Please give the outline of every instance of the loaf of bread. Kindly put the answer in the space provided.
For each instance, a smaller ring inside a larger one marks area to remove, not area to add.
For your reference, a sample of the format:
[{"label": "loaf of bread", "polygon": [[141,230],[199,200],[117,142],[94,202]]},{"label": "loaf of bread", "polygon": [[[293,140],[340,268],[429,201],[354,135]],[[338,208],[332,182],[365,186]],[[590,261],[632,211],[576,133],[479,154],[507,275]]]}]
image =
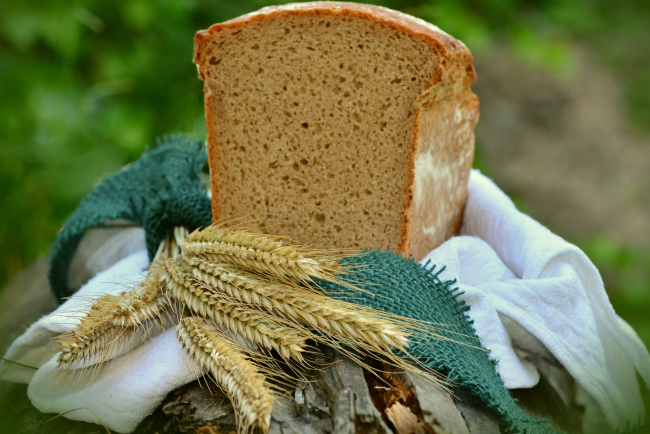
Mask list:
[{"label": "loaf of bread", "polygon": [[251,219],[274,234],[285,235],[314,247],[386,249],[419,259],[459,231],[474,152],[474,127],[478,119],[478,100],[469,87],[475,80],[471,54],[461,42],[422,20],[386,8],[342,2],[313,2],[266,8],[196,33],[194,60],[203,79],[214,220]]}]

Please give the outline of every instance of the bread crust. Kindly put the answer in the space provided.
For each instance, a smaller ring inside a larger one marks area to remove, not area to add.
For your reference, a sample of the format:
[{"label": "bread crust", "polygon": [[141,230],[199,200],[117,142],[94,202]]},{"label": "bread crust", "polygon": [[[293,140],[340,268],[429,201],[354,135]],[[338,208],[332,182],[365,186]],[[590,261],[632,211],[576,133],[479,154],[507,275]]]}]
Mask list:
[{"label": "bread crust", "polygon": [[[215,35],[227,29],[235,31],[257,21],[270,20],[285,16],[305,15],[360,18],[382,23],[389,27],[399,29],[425,41],[441,59],[441,64],[430,83],[426,83],[419,96],[415,123],[414,140],[411,146],[411,156],[409,166],[411,181],[403,213],[404,217],[399,253],[418,260],[447,239],[459,232],[466,193],[466,188],[473,157],[474,138],[473,129],[478,119],[478,100],[469,87],[476,79],[471,53],[464,44],[436,27],[424,21],[396,11],[377,6],[344,2],[310,2],[268,7],[223,23],[216,24],[205,30],[197,32],[194,39],[195,44],[194,61],[198,68],[200,78],[205,81],[204,71],[208,60],[202,56]],[[426,133],[422,128],[442,128],[439,124],[432,126],[430,122],[423,124],[424,119],[434,106],[445,105],[445,122],[449,122],[449,114],[456,116],[459,109],[462,119],[456,129],[466,131],[458,137],[448,137],[441,152],[464,155],[457,167],[458,173],[453,174],[454,194],[439,189],[435,191],[445,197],[434,197],[421,191],[415,191],[422,182],[417,172],[416,162],[420,154],[431,151],[429,144],[421,142]],[[426,203],[445,202],[442,206],[456,209],[449,216],[444,229],[433,236],[428,234],[420,204],[414,203],[416,199]],[[212,146],[216,134],[208,123],[208,141],[210,157],[212,192],[216,196],[219,183],[216,156]],[[217,222],[221,217],[218,201],[213,199],[213,219]],[[212,113],[208,102],[210,90],[206,88],[206,120],[218,114]]]},{"label": "bread crust", "polygon": [[476,77],[471,52],[463,43],[433,25],[425,21],[403,13],[386,8],[378,6],[346,2],[327,1],[321,2],[294,3],[277,6],[270,6],[225,22],[214,24],[209,28],[196,33],[194,39],[195,48],[194,53],[194,62],[199,68],[199,77],[203,80],[200,67],[205,60],[200,57],[213,35],[226,29],[239,29],[254,21],[273,18],[281,16],[307,14],[312,15],[353,16],[380,22],[392,27],[401,29],[425,39],[432,45],[438,47],[440,57],[451,59],[467,72],[463,84],[468,87],[476,81]]},{"label": "bread crust", "polygon": [[[469,63],[465,65],[473,70],[471,59],[471,54],[464,44],[435,26],[425,21],[403,13],[379,6],[348,2],[326,1],[318,1],[316,2],[294,3],[277,6],[270,6],[225,22],[214,24],[208,29],[197,32],[194,40],[197,51],[201,50],[203,44],[211,35],[228,28],[239,28],[252,21],[265,19],[266,17],[296,14],[312,14],[316,15],[327,14],[332,16],[341,15],[352,15],[377,21],[406,30],[415,34],[420,34],[431,39],[432,44],[440,45],[447,51],[451,53],[456,51],[465,53],[469,55]],[[199,63],[200,59],[195,59],[195,63]],[[476,77],[472,75],[472,83]]]}]

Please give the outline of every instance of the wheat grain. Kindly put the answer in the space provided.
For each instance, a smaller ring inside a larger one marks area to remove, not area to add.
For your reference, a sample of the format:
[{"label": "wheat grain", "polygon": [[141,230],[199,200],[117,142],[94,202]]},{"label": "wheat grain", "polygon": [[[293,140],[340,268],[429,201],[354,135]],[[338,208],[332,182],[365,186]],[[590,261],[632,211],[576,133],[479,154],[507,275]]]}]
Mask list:
[{"label": "wheat grain", "polygon": [[166,270],[161,279],[172,297],[181,302],[191,310],[203,317],[208,317],[220,326],[225,327],[233,333],[240,333],[248,339],[261,345],[265,348],[275,350],[285,359],[293,359],[299,362],[304,361],[302,353],[306,350],[306,340],[312,337],[306,330],[299,329],[297,325],[283,324],[277,318],[254,309],[250,309],[240,305],[236,299],[217,295],[204,290],[189,279],[190,275],[176,261],[168,260],[166,264]]},{"label": "wheat grain", "polygon": [[180,320],[176,329],[179,339],[190,355],[197,359],[204,369],[211,373],[217,383],[232,401],[238,416],[238,429],[241,433],[257,427],[263,432],[267,432],[270,424],[271,414],[275,397],[259,368],[250,361],[236,344],[232,342],[217,328],[208,324],[203,319],[187,317]]},{"label": "wheat grain", "polygon": [[159,317],[169,308],[171,301],[165,293],[160,290],[160,280],[164,270],[163,260],[161,259],[151,263],[147,276],[138,286],[131,290],[120,295],[115,301],[116,305],[114,314],[115,316],[112,322],[115,325],[131,325],[136,326],[147,320]]},{"label": "wheat grain", "polygon": [[90,339],[85,339],[83,335],[78,333],[72,334],[64,334],[59,337],[58,341],[60,353],[57,358],[59,366],[64,365],[72,367],[90,359],[100,359],[107,355],[113,347],[113,345],[124,330],[124,327],[114,326],[110,326]]},{"label": "wheat grain", "polygon": [[90,345],[109,329],[113,326],[112,321],[114,318],[114,314],[117,296],[111,295],[104,295],[95,301],[76,327],[61,335],[57,339],[59,346],[59,350],[63,352],[69,352],[73,349],[83,348]]}]

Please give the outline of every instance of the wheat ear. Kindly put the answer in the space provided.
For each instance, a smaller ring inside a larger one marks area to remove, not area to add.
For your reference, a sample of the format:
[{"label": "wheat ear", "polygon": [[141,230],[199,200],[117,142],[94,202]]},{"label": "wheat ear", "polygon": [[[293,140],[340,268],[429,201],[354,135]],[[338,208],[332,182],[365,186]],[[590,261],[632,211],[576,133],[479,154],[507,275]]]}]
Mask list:
[{"label": "wheat ear", "polygon": [[165,292],[160,290],[160,282],[164,269],[164,264],[163,259],[158,259],[150,264],[149,271],[144,280],[136,287],[130,291],[120,295],[116,301],[116,306],[115,317],[112,321],[114,325],[130,325],[137,326],[147,320],[159,317],[169,308],[171,301]]},{"label": "wheat ear", "polygon": [[310,333],[300,329],[296,325],[282,324],[280,319],[254,309],[250,309],[240,305],[236,299],[221,296],[204,290],[192,280],[192,276],[185,271],[180,264],[169,259],[166,264],[166,271],[161,278],[171,296],[185,305],[192,311],[203,317],[208,317],[220,326],[226,327],[230,332],[239,333],[256,343],[267,349],[276,350],[284,359],[293,359],[299,362],[303,361],[303,353],[306,349],[306,340],[312,337]]},{"label": "wheat ear", "polygon": [[193,276],[205,285],[206,289],[213,288],[244,303],[262,306],[271,313],[283,315],[289,319],[299,321],[312,327],[329,333],[336,337],[352,341],[362,340],[369,344],[385,348],[396,347],[403,350],[407,347],[410,334],[401,327],[394,318],[382,318],[379,312],[375,312],[360,306],[307,292],[298,290],[289,285],[273,282],[240,269],[223,264],[214,264],[198,258],[193,258],[190,263]]},{"label": "wheat ear", "polygon": [[198,361],[204,369],[211,373],[218,385],[229,397],[233,403],[238,417],[238,428],[240,432],[248,431],[257,427],[263,432],[267,432],[270,424],[272,407],[276,398],[266,382],[264,374],[260,372],[259,368],[246,357],[239,346],[232,342],[217,328],[206,323],[203,319],[188,317],[180,320],[176,329],[179,339],[190,355]]},{"label": "wheat ear", "polygon": [[110,347],[116,344],[119,337],[128,336],[147,320],[157,320],[162,325],[162,316],[169,307],[171,302],[167,295],[160,290],[159,281],[163,271],[162,262],[153,262],[150,267],[147,277],[137,286],[116,296],[107,294],[97,298],[76,327],[61,335],[57,339],[61,353],[58,358],[59,364],[71,366],[99,355],[107,356],[110,352]]},{"label": "wheat ear", "polygon": [[72,368],[79,364],[93,360],[97,362],[102,362],[105,358],[109,356],[111,351],[115,349],[116,344],[125,333],[131,334],[133,327],[110,326],[98,334],[91,339],[84,339],[82,334],[63,334],[58,341],[60,351],[57,360],[59,366],[63,365]]},{"label": "wheat ear", "polygon": [[262,273],[285,279],[292,278],[304,281],[312,281],[312,279],[331,280],[335,274],[343,271],[336,256],[320,251],[306,249],[298,246],[285,244],[277,237],[254,234],[242,229],[223,227],[219,225],[214,225],[202,231],[196,231],[189,235],[181,247],[186,258],[197,256],[204,257],[213,261],[229,263]]}]

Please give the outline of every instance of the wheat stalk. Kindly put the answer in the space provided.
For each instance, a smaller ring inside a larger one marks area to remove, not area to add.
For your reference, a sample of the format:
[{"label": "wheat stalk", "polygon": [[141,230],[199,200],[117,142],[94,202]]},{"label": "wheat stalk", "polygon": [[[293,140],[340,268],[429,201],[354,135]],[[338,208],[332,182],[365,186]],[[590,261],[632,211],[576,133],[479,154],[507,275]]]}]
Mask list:
[{"label": "wheat stalk", "polygon": [[171,296],[185,305],[192,311],[203,317],[208,317],[220,326],[226,327],[231,332],[238,333],[270,350],[276,350],[284,359],[294,359],[299,362],[303,361],[303,353],[306,349],[306,340],[313,337],[304,330],[298,328],[296,324],[281,324],[280,319],[254,309],[250,309],[239,304],[236,299],[221,296],[204,290],[193,282],[190,276],[177,261],[168,260],[166,264],[166,271],[163,275],[161,280],[165,285]]},{"label": "wheat stalk", "polygon": [[138,286],[133,289],[118,296],[115,309],[115,317],[112,322],[115,325],[131,325],[136,326],[149,319],[158,318],[169,308],[171,301],[168,296],[164,292],[160,290],[160,282],[164,269],[163,259],[159,259],[151,263],[147,276]]},{"label": "wheat stalk", "polygon": [[388,319],[382,318],[379,312],[374,312],[360,306],[307,292],[298,290],[291,286],[270,281],[237,268],[222,264],[214,264],[198,258],[193,258],[190,263],[193,276],[207,289],[214,288],[242,302],[261,306],[272,313],[284,315],[290,319],[299,321],[314,328],[331,333],[336,337],[352,341],[362,340],[369,344],[385,348],[396,347],[403,350],[408,346],[408,333],[396,323],[394,318]]},{"label": "wheat stalk", "polygon": [[195,256],[204,257],[212,261],[233,264],[250,270],[284,279],[291,278],[309,282],[313,279],[333,280],[333,275],[343,271],[336,256],[319,251],[282,243],[278,237],[254,234],[242,229],[234,228],[228,228],[218,225],[214,225],[202,231],[196,231],[189,235],[181,247],[186,259]]},{"label": "wheat stalk", "polygon": [[190,355],[197,359],[204,369],[211,373],[216,382],[232,401],[236,411],[239,431],[247,431],[256,427],[263,432],[267,432],[270,424],[271,413],[275,397],[265,380],[265,375],[244,354],[241,348],[229,340],[219,329],[206,323],[203,319],[189,317],[180,319],[176,329],[179,339]]}]

